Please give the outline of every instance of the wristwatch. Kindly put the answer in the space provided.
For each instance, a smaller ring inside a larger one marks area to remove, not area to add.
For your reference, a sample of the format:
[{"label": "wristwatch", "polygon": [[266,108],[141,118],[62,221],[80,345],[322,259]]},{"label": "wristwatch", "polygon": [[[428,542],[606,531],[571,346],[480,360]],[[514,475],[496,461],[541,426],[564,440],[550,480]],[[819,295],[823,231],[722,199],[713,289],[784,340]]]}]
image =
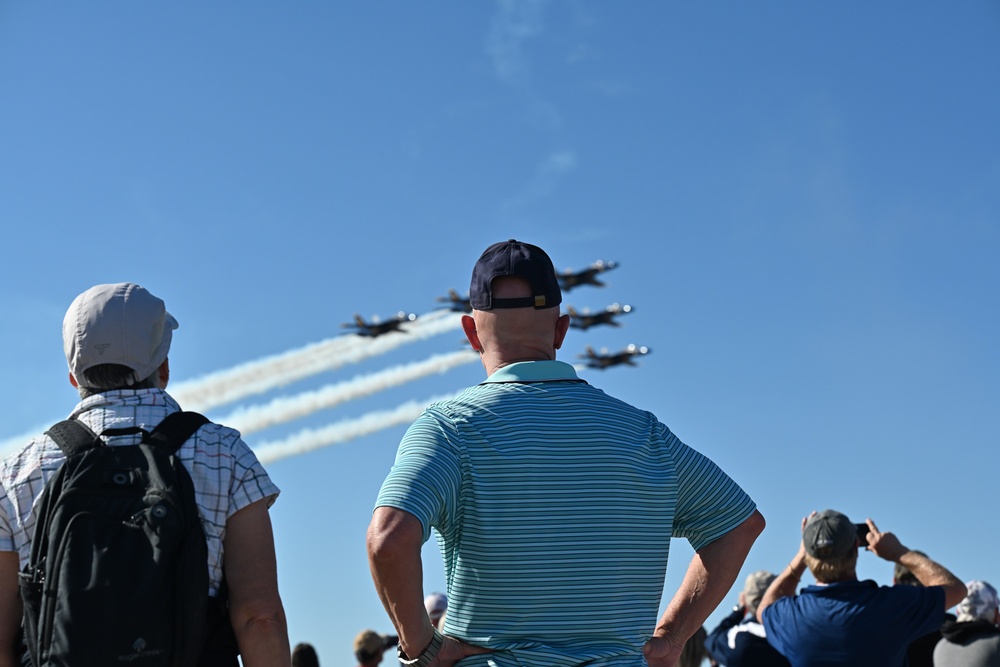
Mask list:
[{"label": "wristwatch", "polygon": [[400,645],[397,645],[397,656],[401,664],[407,667],[425,667],[432,662],[441,648],[443,643],[443,636],[436,628],[432,628],[433,632],[432,638],[430,642],[420,655],[412,659],[407,656]]}]

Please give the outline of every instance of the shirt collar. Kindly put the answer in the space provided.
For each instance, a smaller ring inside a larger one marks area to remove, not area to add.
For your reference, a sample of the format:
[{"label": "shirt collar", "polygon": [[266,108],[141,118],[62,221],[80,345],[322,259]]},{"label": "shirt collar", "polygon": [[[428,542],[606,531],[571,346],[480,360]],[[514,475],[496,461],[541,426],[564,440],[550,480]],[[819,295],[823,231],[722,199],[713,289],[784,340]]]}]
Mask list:
[{"label": "shirt collar", "polygon": [[85,399],[78,404],[70,416],[75,419],[87,413],[116,412],[125,409],[143,407],[161,408],[168,411],[174,411],[179,410],[179,406],[174,399],[162,389],[154,388],[146,389],[132,389],[112,390],[94,394]]},{"label": "shirt collar", "polygon": [[566,381],[575,382],[583,382],[578,377],[573,366],[564,362],[544,360],[536,361],[517,362],[503,367],[497,370],[486,379],[484,383],[537,382]]}]

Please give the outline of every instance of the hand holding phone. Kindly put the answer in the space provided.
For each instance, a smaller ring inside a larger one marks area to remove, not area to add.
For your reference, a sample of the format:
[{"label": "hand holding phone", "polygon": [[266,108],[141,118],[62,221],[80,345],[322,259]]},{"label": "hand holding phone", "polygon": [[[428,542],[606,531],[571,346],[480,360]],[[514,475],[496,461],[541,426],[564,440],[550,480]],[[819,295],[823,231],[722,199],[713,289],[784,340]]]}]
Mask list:
[{"label": "hand holding phone", "polygon": [[859,542],[859,548],[868,548],[868,542],[867,537],[869,533],[869,526],[865,523],[855,524],[856,530],[856,535]]}]

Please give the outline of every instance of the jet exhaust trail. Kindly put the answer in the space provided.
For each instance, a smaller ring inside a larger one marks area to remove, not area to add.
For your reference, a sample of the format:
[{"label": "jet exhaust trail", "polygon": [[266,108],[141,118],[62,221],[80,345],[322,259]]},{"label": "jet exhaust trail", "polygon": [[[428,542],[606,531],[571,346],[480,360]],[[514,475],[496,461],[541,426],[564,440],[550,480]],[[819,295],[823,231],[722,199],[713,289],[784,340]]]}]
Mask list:
[{"label": "jet exhaust trail", "polygon": [[307,453],[322,448],[346,442],[390,427],[409,423],[416,419],[429,404],[455,397],[458,393],[450,395],[443,395],[423,401],[412,401],[402,404],[391,410],[373,411],[355,419],[340,421],[318,429],[305,429],[281,441],[265,442],[253,448],[258,460],[263,464]]},{"label": "jet exhaust trail", "polygon": [[406,333],[391,333],[373,340],[352,336],[336,337],[203,376],[192,380],[174,384],[169,391],[186,410],[204,411],[273,389],[316,374],[383,354],[409,343],[460,328],[460,318],[450,311],[435,311],[419,318],[407,327]]},{"label": "jet exhaust trail", "polygon": [[277,398],[267,403],[237,408],[227,416],[213,420],[239,430],[244,435],[304,417],[315,412],[333,407],[345,402],[366,396],[436,373],[442,373],[454,367],[479,360],[479,354],[469,349],[451,353],[434,355],[425,360],[397,366],[370,374],[358,376],[346,381],[329,385],[313,391],[304,392],[295,396]]}]

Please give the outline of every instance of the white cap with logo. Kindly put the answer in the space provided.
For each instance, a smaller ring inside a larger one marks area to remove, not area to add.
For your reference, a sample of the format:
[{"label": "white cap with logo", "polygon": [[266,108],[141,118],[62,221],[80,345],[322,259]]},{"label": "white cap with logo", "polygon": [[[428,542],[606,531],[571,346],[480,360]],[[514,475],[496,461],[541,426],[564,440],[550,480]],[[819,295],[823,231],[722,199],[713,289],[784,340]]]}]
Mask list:
[{"label": "white cap with logo", "polygon": [[95,366],[105,364],[118,364],[132,369],[134,373],[133,383],[141,381],[153,374],[167,357],[174,329],[178,328],[178,323],[166,310],[162,300],[154,296],[144,288],[133,283],[97,285],[80,294],[70,305],[63,322],[63,334],[64,350],[70,371],[81,386],[86,386],[82,372]]}]

